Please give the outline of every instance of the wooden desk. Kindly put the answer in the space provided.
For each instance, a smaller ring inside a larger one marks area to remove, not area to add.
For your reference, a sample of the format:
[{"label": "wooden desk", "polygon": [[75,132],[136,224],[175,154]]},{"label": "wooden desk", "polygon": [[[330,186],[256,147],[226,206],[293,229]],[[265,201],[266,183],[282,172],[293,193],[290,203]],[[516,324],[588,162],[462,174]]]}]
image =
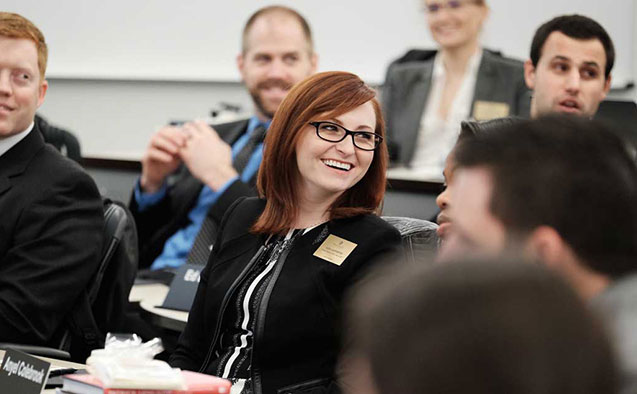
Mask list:
[{"label": "wooden desk", "polygon": [[[387,170],[388,185],[385,202],[385,210],[384,215],[393,216],[404,216],[425,219],[430,219],[439,212],[435,204],[435,199],[442,189],[442,175],[438,172],[415,171],[398,167]],[[83,164],[95,180],[103,194],[113,199],[121,201],[128,201],[132,189],[139,176],[141,165],[137,160],[124,160],[84,158]]]},{"label": "wooden desk", "polygon": [[139,284],[133,286],[128,299],[132,302],[139,302],[142,317],[151,323],[159,327],[180,332],[184,330],[188,319],[188,312],[179,311],[161,308],[157,306],[162,305],[170,287],[163,284]]},{"label": "wooden desk", "polygon": [[[60,360],[43,357],[37,357],[52,364],[51,365],[50,370],[61,368],[66,368],[85,369],[86,365]],[[55,389],[47,389],[42,391],[43,394],[51,394],[55,393]],[[0,360],[4,359],[5,350],[0,350]]]}]

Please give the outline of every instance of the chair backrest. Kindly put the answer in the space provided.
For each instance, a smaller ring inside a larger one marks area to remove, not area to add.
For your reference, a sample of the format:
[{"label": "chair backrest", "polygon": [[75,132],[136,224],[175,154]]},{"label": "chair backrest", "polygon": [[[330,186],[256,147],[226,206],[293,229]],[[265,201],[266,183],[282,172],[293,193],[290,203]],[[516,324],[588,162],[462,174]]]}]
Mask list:
[{"label": "chair backrest", "polygon": [[632,101],[623,101],[605,100],[600,103],[599,108],[594,118],[607,124],[610,128],[610,130],[614,132],[627,143],[634,156],[637,149],[637,104]]},{"label": "chair backrest", "polygon": [[[409,49],[405,54],[398,58],[392,61],[391,65],[397,64],[401,64],[413,62],[419,62],[429,60],[433,58],[436,54],[438,50],[426,49]],[[493,50],[485,48],[485,50],[493,55],[502,57],[503,56],[501,51]]]},{"label": "chair backrest", "polygon": [[438,249],[439,239],[436,232],[437,224],[425,220],[406,217],[399,217],[383,216],[382,218],[396,228],[401,234],[403,248],[405,260],[410,263],[422,263],[430,262]]},{"label": "chair backrest", "polygon": [[97,270],[87,290],[72,312],[69,318],[69,335],[61,347],[69,350],[72,360],[78,360],[83,362],[93,349],[103,347],[105,335],[109,331],[118,332],[124,324],[126,312],[128,308],[128,297],[136,275],[138,262],[137,233],[133,217],[124,204],[104,198],[104,243],[101,259]]},{"label": "chair backrest", "polygon": [[[100,290],[104,289],[102,283],[107,272],[124,272],[125,283],[130,283],[128,292],[132,286],[136,272],[138,259],[137,236],[137,230],[132,215],[128,209],[123,203],[104,198],[103,202],[104,206],[104,244],[100,264],[100,268],[97,273],[89,293],[89,299],[93,305],[99,295]],[[114,267],[108,270],[113,260]],[[129,297],[127,292],[126,299]]]},{"label": "chair backrest", "polygon": [[79,140],[71,132],[54,126],[47,122],[44,118],[37,114],[35,116],[35,121],[45,141],[46,142],[52,145],[65,156],[79,163],[81,162],[81,150]]}]

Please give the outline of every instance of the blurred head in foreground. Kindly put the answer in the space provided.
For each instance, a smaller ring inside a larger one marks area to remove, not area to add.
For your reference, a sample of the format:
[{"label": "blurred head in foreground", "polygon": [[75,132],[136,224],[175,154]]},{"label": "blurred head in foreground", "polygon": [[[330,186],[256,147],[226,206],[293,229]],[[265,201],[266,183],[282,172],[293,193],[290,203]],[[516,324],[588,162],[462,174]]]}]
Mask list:
[{"label": "blurred head in foreground", "polygon": [[406,266],[401,271],[378,275],[360,286],[351,297],[347,312],[349,350],[343,358],[343,385],[347,393],[389,394],[393,393],[550,394],[607,394],[617,392],[615,362],[605,332],[583,302],[561,278],[539,266],[518,261],[467,260],[432,266]]},{"label": "blurred head in foreground", "polygon": [[637,263],[637,168],[623,142],[602,124],[579,117],[553,115],[501,127],[479,137],[464,140],[454,149],[455,167],[450,215],[453,227],[442,246],[441,259],[470,254],[496,256],[508,251],[519,251],[529,258],[540,262],[564,275],[584,298],[591,298],[600,293],[614,279],[634,271]]},{"label": "blurred head in foreground", "polygon": [[[449,213],[450,209],[453,204],[451,197],[453,188],[452,181],[456,166],[453,149],[446,158],[443,174],[445,189],[436,197],[436,203],[440,211],[436,219],[438,226],[437,233],[443,243],[453,225]],[[456,145],[466,139],[487,134],[492,130],[496,130],[505,125],[512,125],[522,120],[522,118],[514,117],[507,117],[503,118],[499,118],[483,121],[463,121],[461,124],[461,130]]]}]

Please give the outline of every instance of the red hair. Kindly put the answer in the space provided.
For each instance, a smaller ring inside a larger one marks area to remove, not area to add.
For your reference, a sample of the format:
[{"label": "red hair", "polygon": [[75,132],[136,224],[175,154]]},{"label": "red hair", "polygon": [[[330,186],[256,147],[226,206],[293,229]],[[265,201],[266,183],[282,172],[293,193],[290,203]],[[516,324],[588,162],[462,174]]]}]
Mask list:
[{"label": "red hair", "polygon": [[[295,150],[304,128],[319,115],[329,118],[338,116],[350,111],[368,102],[372,103],[376,117],[375,133],[385,137],[385,125],[375,91],[367,85],[356,75],[345,72],[323,72],[310,77],[293,87],[281,104],[275,114],[265,140],[263,160],[258,173],[257,184],[260,196],[266,199],[266,208],[252,228],[254,232],[271,234],[282,233],[290,228],[298,215],[298,196],[297,189],[300,179]],[[386,184],[386,169],[388,160],[387,145],[383,142],[376,148],[372,162],[367,172],[360,181],[340,195],[329,209],[330,219],[349,217],[357,215],[377,212],[383,198]]]},{"label": "red hair", "polygon": [[44,37],[41,31],[29,20],[18,14],[7,12],[0,12],[0,36],[15,39],[26,39],[30,40],[35,44],[37,52],[39,73],[42,80],[44,80],[47,63],[48,53],[47,45]]}]

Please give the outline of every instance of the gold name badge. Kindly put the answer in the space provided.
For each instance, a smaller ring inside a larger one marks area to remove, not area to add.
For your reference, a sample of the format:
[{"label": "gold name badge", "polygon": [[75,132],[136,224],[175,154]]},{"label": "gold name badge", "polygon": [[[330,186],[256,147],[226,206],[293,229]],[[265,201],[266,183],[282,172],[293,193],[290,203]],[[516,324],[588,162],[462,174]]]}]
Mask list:
[{"label": "gold name badge", "polygon": [[340,266],[356,247],[358,245],[354,243],[334,235],[330,234],[315,252],[313,255],[336,265]]},{"label": "gold name badge", "polygon": [[492,119],[496,118],[500,118],[509,116],[510,111],[510,107],[508,104],[499,102],[480,101],[476,101],[474,105],[473,118],[479,121],[483,121]]}]

